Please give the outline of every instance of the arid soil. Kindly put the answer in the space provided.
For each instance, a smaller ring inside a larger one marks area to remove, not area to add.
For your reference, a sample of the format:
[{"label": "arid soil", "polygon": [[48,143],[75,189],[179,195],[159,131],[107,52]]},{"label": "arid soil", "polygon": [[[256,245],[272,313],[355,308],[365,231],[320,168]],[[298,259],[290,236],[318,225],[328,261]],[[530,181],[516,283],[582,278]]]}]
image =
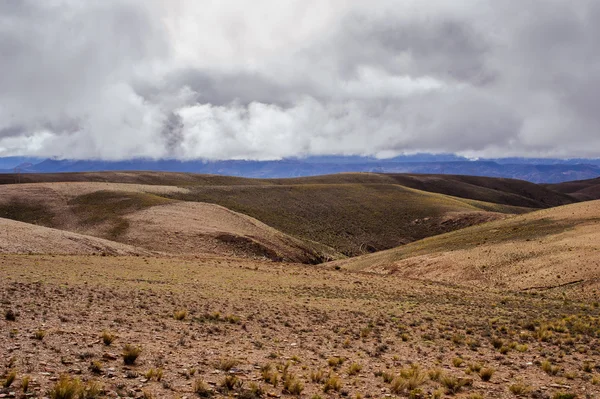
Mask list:
[{"label": "arid soil", "polygon": [[[600,394],[600,310],[597,303],[544,294],[490,290],[409,279],[397,276],[347,272],[328,267],[217,258],[189,260],[155,257],[46,256],[1,255],[0,292],[0,382],[6,381],[14,370],[14,379],[2,393],[7,396],[56,397],[56,387],[79,382],[87,397],[189,398],[196,397],[318,397],[509,398],[520,397],[543,398],[598,398]],[[127,344],[142,349],[134,364],[125,365],[122,354]],[[108,346],[103,342],[103,335],[117,337]],[[23,380],[29,378],[27,392],[23,393]]]}]

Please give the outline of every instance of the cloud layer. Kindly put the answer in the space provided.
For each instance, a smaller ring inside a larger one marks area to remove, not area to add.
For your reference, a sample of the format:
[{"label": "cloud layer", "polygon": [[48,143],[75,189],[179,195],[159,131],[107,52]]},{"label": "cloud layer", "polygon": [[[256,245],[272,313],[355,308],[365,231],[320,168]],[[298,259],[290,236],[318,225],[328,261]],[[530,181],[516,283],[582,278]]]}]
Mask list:
[{"label": "cloud layer", "polygon": [[461,1],[433,0],[328,0],[274,0],[201,2],[190,0],[7,0],[0,3],[0,156],[21,155],[114,159],[138,157],[194,159],[264,159],[323,154],[352,154],[384,156],[416,152],[452,152],[470,156],[600,157],[600,50],[596,43],[600,33],[600,2],[593,0],[465,0]]}]

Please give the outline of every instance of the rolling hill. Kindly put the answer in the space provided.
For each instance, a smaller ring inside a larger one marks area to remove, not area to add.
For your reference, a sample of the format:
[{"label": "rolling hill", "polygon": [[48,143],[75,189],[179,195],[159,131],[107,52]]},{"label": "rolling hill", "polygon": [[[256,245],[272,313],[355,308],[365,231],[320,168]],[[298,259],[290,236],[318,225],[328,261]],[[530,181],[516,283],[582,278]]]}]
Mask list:
[{"label": "rolling hill", "polygon": [[186,190],[173,186],[167,186],[112,183],[39,183],[35,184],[4,185],[0,187],[0,216],[24,222],[101,238],[168,254],[256,257],[274,260],[308,263],[319,263],[324,260],[339,257],[334,251],[316,243],[305,242],[282,233],[252,218],[212,204],[188,203],[165,198],[160,195]]},{"label": "rolling hill", "polygon": [[331,265],[354,271],[394,274],[406,278],[414,278],[456,284],[469,284],[481,287],[490,287],[515,290],[548,290],[565,287],[576,289],[579,293],[600,288],[600,201],[592,201],[538,211],[472,227],[412,243],[405,246],[378,253],[332,263]]},{"label": "rolling hill", "polygon": [[26,223],[0,218],[0,229],[2,236],[0,240],[0,254],[45,254],[68,255],[100,255],[127,256],[152,255],[151,251],[103,239]]},{"label": "rolling hill", "polygon": [[[143,248],[175,254],[266,257],[275,260],[314,263],[389,249],[428,237],[534,210],[577,201],[572,197],[535,184],[517,180],[454,176],[418,175],[390,175],[371,173],[354,173],[287,179],[248,179],[215,175],[153,172],[96,172],[59,174],[27,174],[20,177],[29,183],[0,185],[0,217],[107,239]],[[15,175],[2,175],[0,181],[14,183]]]},{"label": "rolling hill", "polygon": [[569,195],[581,201],[600,199],[600,178],[594,178],[596,179],[574,181],[557,184],[553,184],[543,185],[547,188],[553,191]]}]

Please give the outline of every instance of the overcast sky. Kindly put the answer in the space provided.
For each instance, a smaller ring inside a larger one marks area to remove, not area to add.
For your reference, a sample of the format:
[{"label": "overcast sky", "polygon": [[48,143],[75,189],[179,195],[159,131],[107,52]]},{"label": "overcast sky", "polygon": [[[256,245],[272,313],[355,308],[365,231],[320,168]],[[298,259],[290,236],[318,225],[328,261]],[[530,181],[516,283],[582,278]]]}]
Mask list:
[{"label": "overcast sky", "polygon": [[469,156],[600,157],[600,0],[103,0],[1,0],[0,5],[0,156],[21,155],[114,159],[138,157],[194,159],[266,159],[325,154],[355,154],[387,157],[402,153],[427,152],[451,152]]}]

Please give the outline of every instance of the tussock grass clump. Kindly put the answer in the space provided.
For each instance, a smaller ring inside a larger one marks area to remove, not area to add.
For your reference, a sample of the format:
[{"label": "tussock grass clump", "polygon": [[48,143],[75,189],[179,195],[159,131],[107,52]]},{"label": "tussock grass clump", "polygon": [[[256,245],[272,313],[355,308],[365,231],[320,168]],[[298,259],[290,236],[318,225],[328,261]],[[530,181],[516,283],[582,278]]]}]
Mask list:
[{"label": "tussock grass clump", "polygon": [[457,393],[467,384],[467,380],[459,378],[453,375],[445,374],[440,379],[440,383],[445,387],[447,394],[453,394]]},{"label": "tussock grass clump", "polygon": [[224,359],[220,359],[216,365],[216,368],[220,370],[228,372],[229,371],[239,364],[239,361],[236,359],[226,358],[222,358]]},{"label": "tussock grass clump", "polygon": [[46,335],[46,334],[45,330],[39,329],[34,333],[33,338],[37,340],[43,340],[43,339]]},{"label": "tussock grass clump", "polygon": [[479,375],[482,381],[487,382],[489,382],[491,379],[495,371],[493,368],[484,368],[480,370]]},{"label": "tussock grass clump", "polygon": [[560,370],[560,366],[553,366],[551,362],[549,360],[545,360],[541,363],[541,367],[543,371],[549,375],[557,375]]},{"label": "tussock grass clump", "polygon": [[220,386],[224,391],[229,392],[227,391],[232,391],[238,388],[241,388],[242,384],[242,380],[241,382],[238,377],[234,375],[228,375],[221,381]]},{"label": "tussock grass clump", "polygon": [[273,370],[273,366],[269,363],[261,367],[261,375],[263,380],[268,383],[276,387],[278,384],[279,379],[279,375],[277,371]]},{"label": "tussock grass clump", "polygon": [[529,394],[532,390],[532,388],[528,385],[522,382],[518,382],[509,386],[509,388],[510,392],[517,396],[522,396],[529,395]]},{"label": "tussock grass clump", "polygon": [[27,393],[29,389],[30,380],[31,380],[30,376],[26,376],[22,378],[21,385],[21,389],[23,393]]},{"label": "tussock grass clump", "polygon": [[359,374],[362,369],[362,366],[359,364],[355,362],[349,366],[348,373],[350,376],[354,376],[358,374]]},{"label": "tussock grass clump", "polygon": [[341,357],[333,357],[328,359],[328,365],[333,368],[337,369],[338,368],[344,363],[345,359]]},{"label": "tussock grass clump", "polygon": [[464,360],[462,358],[458,357],[454,358],[453,357],[452,363],[454,367],[460,367],[464,364]]},{"label": "tussock grass clump", "polygon": [[578,396],[577,395],[573,393],[557,392],[552,397],[552,399],[574,399]]},{"label": "tussock grass clump", "polygon": [[50,391],[49,395],[51,399],[73,399],[78,398],[81,394],[83,390],[81,382],[79,379],[73,379],[68,376],[62,376],[59,380]]},{"label": "tussock grass clump", "polygon": [[418,388],[422,385],[427,381],[428,375],[417,365],[411,365],[411,366],[400,371],[400,375],[396,377],[392,380],[390,389],[392,393],[397,394],[404,392],[409,392],[414,390]]},{"label": "tussock grass clump", "polygon": [[142,347],[136,346],[130,344],[126,344],[123,348],[122,354],[123,360],[125,365],[131,365],[135,364],[136,361],[142,351]]},{"label": "tussock grass clump", "polygon": [[323,388],[323,392],[327,393],[333,390],[334,391],[339,392],[341,389],[342,385],[341,381],[339,377],[335,375],[329,375],[325,381]]},{"label": "tussock grass clump", "polygon": [[175,311],[173,315],[174,319],[180,321],[185,320],[185,319],[187,316],[187,310],[178,310],[180,311]]},{"label": "tussock grass clump", "polygon": [[582,370],[587,373],[591,373],[593,371],[595,366],[591,362],[587,361],[585,362],[584,362],[582,366]]},{"label": "tussock grass clump", "polygon": [[194,381],[194,382],[192,386],[194,393],[201,397],[205,398],[209,398],[213,396],[213,392],[210,388],[204,381],[204,380],[199,378]]},{"label": "tussock grass clump", "polygon": [[429,379],[432,381],[439,381],[439,380],[443,373],[442,369],[438,368],[433,368],[435,369],[430,369],[428,372]]},{"label": "tussock grass clump", "polygon": [[89,368],[92,373],[97,374],[101,374],[103,370],[102,365],[103,364],[99,361],[92,361],[90,364]]},{"label": "tussock grass clump", "polygon": [[3,380],[2,386],[5,388],[9,388],[12,384],[16,378],[17,374],[18,373],[14,370],[11,370],[6,376],[6,378],[4,382]]},{"label": "tussock grass clump", "polygon": [[310,378],[311,382],[316,383],[321,383],[324,381],[325,377],[325,373],[322,369],[318,369],[318,370],[310,372]]},{"label": "tussock grass clump", "polygon": [[104,345],[109,346],[113,343],[116,338],[116,336],[107,330],[104,330],[101,335],[101,338]]},{"label": "tussock grass clump", "polygon": [[[155,379],[156,381],[160,382],[162,379],[163,374],[163,370],[160,368],[156,369],[152,368],[145,373],[145,378],[149,380]],[[190,369],[190,374],[193,375],[191,371]],[[195,369],[194,372],[195,374]]]},{"label": "tussock grass clump", "polygon": [[293,395],[299,396],[304,389],[304,385],[294,376],[288,373],[285,376],[283,383],[284,392]]}]

